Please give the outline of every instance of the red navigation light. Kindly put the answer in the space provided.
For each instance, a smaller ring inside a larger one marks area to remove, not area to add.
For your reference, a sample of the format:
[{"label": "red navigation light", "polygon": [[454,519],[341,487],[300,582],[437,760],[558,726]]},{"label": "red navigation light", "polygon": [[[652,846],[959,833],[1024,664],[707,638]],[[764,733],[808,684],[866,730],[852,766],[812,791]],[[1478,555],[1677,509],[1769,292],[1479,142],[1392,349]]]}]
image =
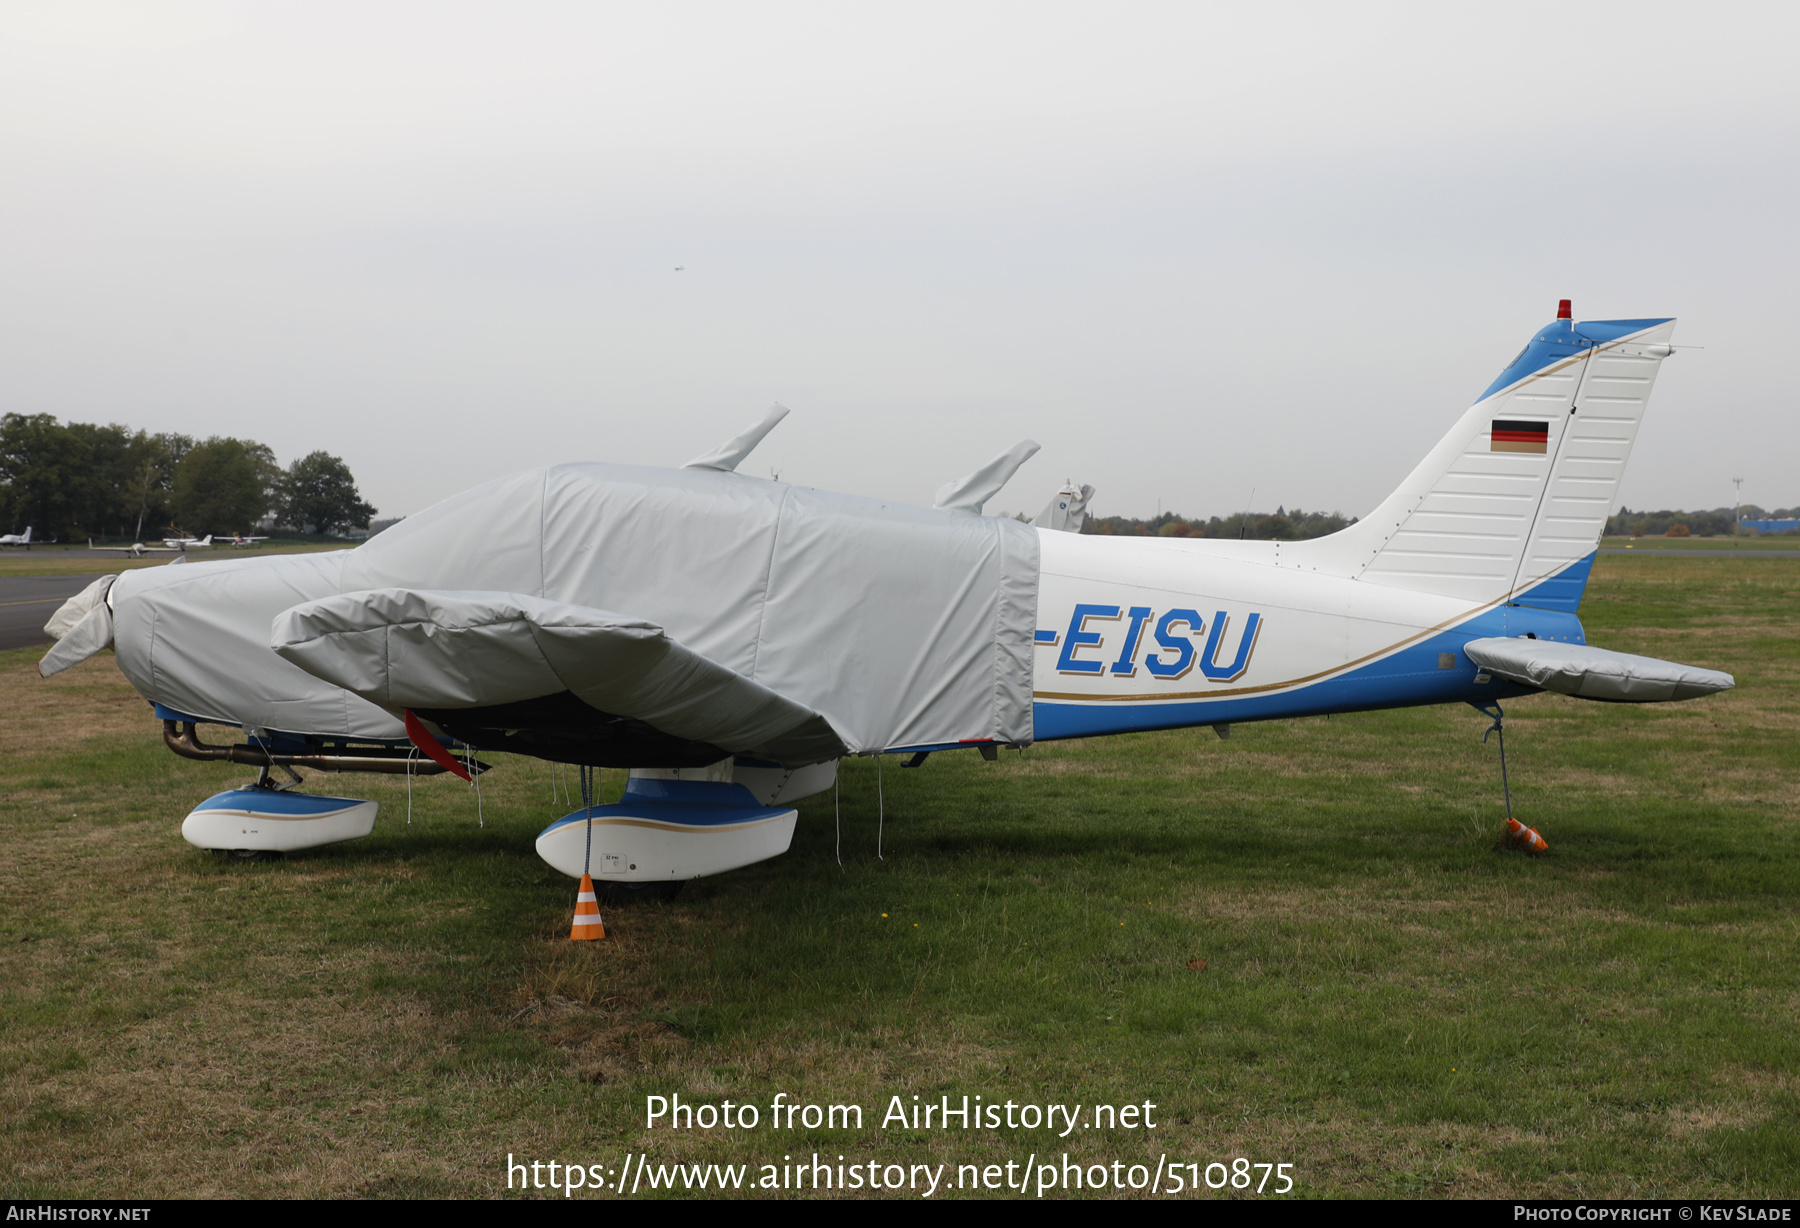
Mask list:
[{"label": "red navigation light", "polygon": [[1565,319],[1572,319],[1572,301],[1565,299],[1559,301],[1557,318],[1560,320]]}]

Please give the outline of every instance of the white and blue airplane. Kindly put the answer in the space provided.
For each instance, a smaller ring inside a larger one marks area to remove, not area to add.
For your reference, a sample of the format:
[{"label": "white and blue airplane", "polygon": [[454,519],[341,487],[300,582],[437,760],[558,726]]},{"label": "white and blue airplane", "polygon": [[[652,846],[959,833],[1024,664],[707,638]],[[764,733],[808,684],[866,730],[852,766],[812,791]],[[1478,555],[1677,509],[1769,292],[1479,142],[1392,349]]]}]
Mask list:
[{"label": "white and blue airplane", "polygon": [[[831,787],[842,756],[980,751],[1057,739],[1283,718],[1464,701],[1496,715],[1498,700],[1548,690],[1615,703],[1683,699],[1730,688],[1730,675],[1588,646],[1577,610],[1660,364],[1670,354],[1671,318],[1574,322],[1567,301],[1374,513],[1332,536],[1295,542],[1093,536],[1079,532],[1090,489],[1066,484],[1032,526],[981,511],[1037,446],[1028,440],[940,492],[932,509],[811,490],[736,473],[736,466],[787,411],[781,408],[715,451],[673,470],[596,463],[562,464],[496,480],[413,516],[351,551],[124,572],[71,599],[46,628],[59,639],[40,666],[47,676],[111,644],[123,673],[153,704],[176,753],[263,767],[260,784],[207,799],[184,821],[183,834],[200,848],[282,852],[368,834],[375,804],[296,792],[297,769],[480,773],[475,753],[509,751],[587,768],[631,769],[623,802],[582,808],[550,824],[536,844],[550,865],[617,887],[659,892],[787,850],[801,798]],[[246,742],[216,746],[199,738],[206,722],[242,728]]]}]

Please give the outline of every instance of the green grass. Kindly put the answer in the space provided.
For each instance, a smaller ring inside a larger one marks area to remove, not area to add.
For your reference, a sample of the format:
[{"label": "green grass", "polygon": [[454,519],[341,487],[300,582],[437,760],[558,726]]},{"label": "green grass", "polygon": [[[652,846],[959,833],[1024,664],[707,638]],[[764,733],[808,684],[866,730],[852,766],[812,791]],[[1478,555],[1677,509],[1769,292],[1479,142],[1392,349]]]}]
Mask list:
[{"label": "green grass", "polygon": [[[791,853],[690,886],[677,902],[609,909],[606,944],[567,943],[573,887],[531,851],[552,807],[549,768],[503,757],[484,785],[485,828],[459,781],[420,782],[410,829],[402,783],[349,776],[341,789],[384,803],[375,836],[272,864],[236,864],[186,847],[176,829],[190,804],[247,773],[169,756],[142,706],[104,659],[45,682],[28,673],[35,651],[0,656],[0,701],[26,714],[0,774],[0,1126],[9,1138],[0,1180],[11,1196],[185,1195],[434,1196],[504,1193],[506,1155],[614,1165],[633,1149],[661,1160],[761,1162],[814,1152],[890,1162],[1001,1163],[1066,1152],[1087,1162],[1286,1160],[1307,1195],[1793,1197],[1800,1151],[1800,964],[1800,750],[1799,560],[1604,556],[1582,614],[1594,642],[1734,671],[1738,690],[1699,702],[1636,709],[1544,696],[1508,705],[1515,804],[1552,844],[1537,860],[1501,848],[1498,761],[1471,709],[1425,709],[1256,725],[1039,746],[991,765],[961,754],[883,770],[885,859],[876,859],[876,767],[845,765],[839,868],[830,795],[806,803]],[[1157,1103],[1158,1130],[950,1132],[876,1128],[889,1097],[964,1095],[1028,1102]],[[765,1105],[759,1131],[644,1131],[644,1097]],[[778,1091],[803,1102],[862,1104],[865,1129],[769,1132],[765,1108]]]}]

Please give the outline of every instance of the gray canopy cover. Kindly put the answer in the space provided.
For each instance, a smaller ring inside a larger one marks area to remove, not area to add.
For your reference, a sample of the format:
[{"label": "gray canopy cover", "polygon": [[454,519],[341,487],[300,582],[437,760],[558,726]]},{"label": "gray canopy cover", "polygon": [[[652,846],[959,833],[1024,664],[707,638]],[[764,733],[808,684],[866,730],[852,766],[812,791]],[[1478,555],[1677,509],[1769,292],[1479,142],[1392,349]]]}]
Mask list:
[{"label": "gray canopy cover", "polygon": [[[518,699],[520,686],[570,690],[602,712],[648,703],[679,737],[703,728],[701,692],[712,695],[716,728],[788,747],[783,761],[861,752],[973,740],[1032,741],[1032,654],[1038,579],[1037,531],[1010,520],[868,500],[706,469],[665,470],[589,463],[560,465],[490,482],[401,522],[352,551],[127,571],[111,589],[114,640],[121,669],[144,695],[182,713],[258,729],[334,737],[401,738],[403,728],[390,710],[407,691],[493,703]],[[375,677],[406,654],[372,653],[369,636],[381,626],[410,625],[419,644],[435,639],[422,624],[442,625],[438,651],[411,657],[399,675]]]}]

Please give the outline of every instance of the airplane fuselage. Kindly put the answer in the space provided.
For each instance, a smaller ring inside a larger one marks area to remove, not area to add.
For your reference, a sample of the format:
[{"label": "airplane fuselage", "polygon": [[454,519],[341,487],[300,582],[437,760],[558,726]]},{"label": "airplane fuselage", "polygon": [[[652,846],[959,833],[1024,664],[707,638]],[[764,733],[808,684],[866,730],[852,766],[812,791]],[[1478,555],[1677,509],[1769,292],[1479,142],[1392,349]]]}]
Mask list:
[{"label": "airplane fuselage", "polygon": [[1033,688],[1036,737],[1040,740],[1449,702],[1486,702],[1520,693],[1520,689],[1486,676],[1459,649],[1471,639],[1512,635],[1585,644],[1581,623],[1573,614],[1504,602],[1482,604],[1320,573],[1291,545],[1283,562],[1280,543],[1107,537],[1043,531]]},{"label": "airplane fuselage", "polygon": [[[1505,698],[1520,689],[1482,674],[1459,647],[1471,639],[1513,635],[1585,643],[1575,615],[1502,600],[1483,603],[1333,574],[1318,568],[1318,544],[1114,537],[1025,528],[1037,541],[1035,644],[1030,650],[1030,741],[1404,706]],[[383,562],[387,534],[353,551],[217,564],[193,574],[152,569],[123,576],[112,598],[121,621],[120,664],[153,701],[198,717],[312,736],[399,737],[393,718],[288,665],[268,650],[270,620],[292,605],[337,593],[400,585],[425,589],[505,591],[603,609],[618,607],[658,623],[717,662],[763,680],[754,636],[782,635],[781,600],[757,617],[702,599],[719,568],[703,559],[671,560],[670,573],[638,592],[623,591],[619,567],[569,560],[501,568],[469,554],[413,554],[405,567]],[[576,468],[583,481],[628,493],[581,534],[590,543],[625,543],[657,530],[639,505],[653,490],[672,505],[698,505],[721,532],[748,522],[743,506],[719,502],[716,490],[770,500],[765,537],[747,537],[737,547],[752,556],[772,547],[783,488],[751,479],[667,471]],[[931,583],[918,559],[855,550],[829,571],[847,620],[879,615]],[[852,661],[821,658],[807,699],[828,711],[833,687],[865,686]],[[863,500],[844,500],[846,535],[858,518],[895,516],[899,524],[954,522],[957,518]],[[943,742],[870,737],[858,749],[899,751],[943,746]],[[808,618],[825,590],[811,581],[802,589]],[[906,623],[926,627],[934,612],[923,604]],[[1561,574],[1585,573],[1591,554]]]}]

